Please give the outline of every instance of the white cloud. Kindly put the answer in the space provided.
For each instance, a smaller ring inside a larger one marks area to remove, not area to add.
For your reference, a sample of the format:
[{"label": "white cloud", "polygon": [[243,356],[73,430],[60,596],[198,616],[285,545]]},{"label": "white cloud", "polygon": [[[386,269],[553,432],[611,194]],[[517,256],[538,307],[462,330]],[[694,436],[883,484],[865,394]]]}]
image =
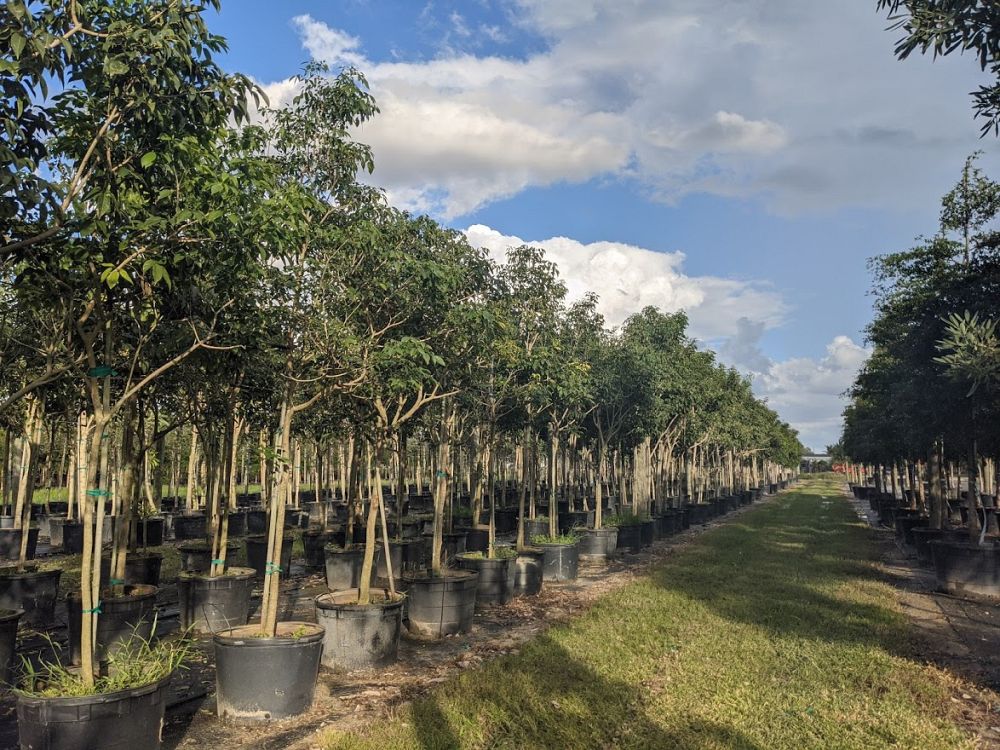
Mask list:
[{"label": "white cloud", "polygon": [[799,357],[776,361],[765,356],[758,346],[765,327],[748,320],[739,322],[737,333],[718,348],[721,360],[735,366],[752,377],[755,393],[767,399],[769,405],[798,430],[804,444],[820,451],[839,438],[842,424],[841,415],[846,403],[845,392],[852,384],[857,373],[870,355],[870,351],[844,335],[837,335],[826,347],[826,355],[818,359]]},{"label": "white cloud", "polygon": [[686,310],[690,319],[692,335],[702,340],[716,341],[738,334],[740,316],[751,319],[761,325],[761,330],[779,325],[788,310],[780,295],[766,285],[711,276],[688,276],[683,271],[684,253],[666,253],[618,242],[602,242],[584,243],[565,237],[526,241],[483,225],[473,225],[464,231],[472,245],[488,249],[494,259],[503,263],[508,248],[526,244],[544,249],[548,258],[557,265],[572,300],[581,298],[587,292],[598,293],[600,300],[599,309],[610,326],[620,325],[629,315],[650,305],[668,311]]},{"label": "white cloud", "polygon": [[358,51],[360,44],[359,39],[343,32],[332,28],[308,15],[299,15],[292,19],[293,26],[299,31],[303,46],[314,59],[334,64],[359,65],[365,63],[365,59]]},{"label": "white cloud", "polygon": [[[530,187],[611,175],[638,180],[653,195],[669,201],[692,191],[762,198],[773,210],[790,213],[855,206],[903,209],[929,205],[952,180],[957,163],[979,144],[967,94],[979,80],[975,64],[967,58],[893,60],[893,37],[867,0],[831,4],[778,0],[514,0],[514,21],[546,37],[548,48],[519,60],[442,51],[438,58],[408,62],[378,62],[365,59],[358,39],[305,15],[293,20],[312,56],[365,69],[383,113],[361,133],[376,155],[375,181],[394,194],[412,196],[408,207],[423,207],[449,219]],[[454,14],[448,20],[452,33],[473,35],[467,18]]]}]

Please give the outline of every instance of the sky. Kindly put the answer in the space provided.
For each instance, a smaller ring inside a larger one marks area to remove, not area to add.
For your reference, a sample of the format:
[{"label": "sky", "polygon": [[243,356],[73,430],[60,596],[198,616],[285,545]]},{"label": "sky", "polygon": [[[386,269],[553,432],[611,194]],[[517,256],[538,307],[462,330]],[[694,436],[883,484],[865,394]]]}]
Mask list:
[{"label": "sky", "polygon": [[867,259],[911,246],[918,236],[935,234],[941,197],[957,181],[966,155],[981,149],[984,170],[1000,175],[998,140],[980,138],[968,95],[984,79],[972,57],[894,59],[897,34],[875,10],[875,0],[433,0],[226,0],[209,25],[230,41],[224,66],[253,76],[277,107],[294,95],[293,77],[310,58],[363,71],[382,112],[356,135],[374,148],[376,167],[371,179],[400,208],[431,215],[501,260],[507,247],[526,243],[541,246],[558,265],[573,298],[595,291],[610,326],[649,305],[688,312],[693,337],[752,379],[755,392],[799,431],[804,444],[819,451],[839,439],[843,394],[868,355],[863,329],[872,316]]}]

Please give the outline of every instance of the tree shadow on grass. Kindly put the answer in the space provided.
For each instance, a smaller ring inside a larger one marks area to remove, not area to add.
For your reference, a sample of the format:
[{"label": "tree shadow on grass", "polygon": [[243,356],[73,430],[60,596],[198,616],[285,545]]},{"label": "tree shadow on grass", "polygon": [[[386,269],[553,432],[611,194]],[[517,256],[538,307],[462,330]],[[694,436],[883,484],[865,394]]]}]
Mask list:
[{"label": "tree shadow on grass", "polygon": [[900,621],[894,610],[870,600],[865,587],[883,578],[868,554],[868,541],[863,528],[845,522],[838,514],[826,519],[800,519],[808,500],[800,500],[785,508],[773,508],[755,524],[749,521],[722,527],[687,550],[685,556],[656,571],[652,577],[655,584],[705,606],[728,621],[758,626],[774,634],[893,648],[889,634],[897,631]]},{"label": "tree shadow on grass", "polygon": [[516,748],[676,748],[686,750],[729,749],[758,750],[759,746],[733,727],[691,719],[666,728],[648,718],[644,701],[650,697],[648,690],[639,684],[607,677],[576,659],[548,636],[542,636],[518,657],[504,657],[458,678],[413,704],[409,714],[420,748],[427,750],[448,750],[465,747]]}]

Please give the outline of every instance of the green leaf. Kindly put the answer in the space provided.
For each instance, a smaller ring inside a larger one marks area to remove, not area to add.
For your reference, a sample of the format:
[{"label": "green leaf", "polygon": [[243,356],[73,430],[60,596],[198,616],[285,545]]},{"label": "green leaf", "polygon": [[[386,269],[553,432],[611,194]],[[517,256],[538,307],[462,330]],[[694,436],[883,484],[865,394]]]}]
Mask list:
[{"label": "green leaf", "polygon": [[157,158],[157,154],[154,152],[148,152],[142,156],[140,160],[140,163],[143,168],[149,168],[153,164],[154,164]]},{"label": "green leaf", "polygon": [[27,41],[23,35],[17,32],[13,32],[10,39],[10,45],[14,55],[15,59],[19,59]]}]

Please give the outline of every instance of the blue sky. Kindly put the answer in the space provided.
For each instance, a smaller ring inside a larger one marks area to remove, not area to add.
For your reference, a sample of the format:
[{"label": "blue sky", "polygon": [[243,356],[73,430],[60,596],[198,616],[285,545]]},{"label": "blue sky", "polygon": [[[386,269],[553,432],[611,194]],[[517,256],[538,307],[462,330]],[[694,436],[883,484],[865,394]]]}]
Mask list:
[{"label": "blue sky", "polygon": [[995,174],[997,143],[980,140],[967,95],[981,78],[971,59],[896,61],[891,54],[895,36],[874,10],[874,0],[501,0],[300,0],[227,0],[211,27],[230,41],[225,66],[254,76],[278,105],[294,93],[288,80],[310,56],[366,72],[384,113],[358,135],[376,150],[375,182],[401,207],[430,213],[501,257],[504,246],[524,240],[545,246],[575,290],[601,293],[609,322],[616,323],[645,304],[688,309],[694,334],[754,379],[755,389],[817,449],[837,438],[842,393],[865,358],[862,330],[871,316],[866,258],[911,245],[915,236],[935,232],[939,198],[957,178],[965,154],[985,148],[984,166]]}]

